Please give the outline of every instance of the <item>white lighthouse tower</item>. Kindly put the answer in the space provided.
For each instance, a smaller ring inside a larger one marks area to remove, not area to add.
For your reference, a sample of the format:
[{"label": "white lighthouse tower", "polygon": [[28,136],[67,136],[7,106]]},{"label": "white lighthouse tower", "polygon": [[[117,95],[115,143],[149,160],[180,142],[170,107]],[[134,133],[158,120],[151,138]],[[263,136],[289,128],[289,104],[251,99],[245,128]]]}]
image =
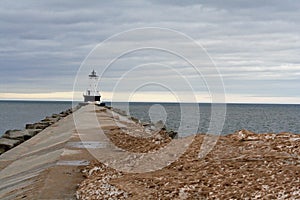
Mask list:
[{"label": "white lighthouse tower", "polygon": [[100,104],[101,102],[101,96],[98,90],[97,89],[97,85],[99,77],[96,73],[94,69],[89,76],[89,87],[83,95],[84,99],[84,102],[93,102],[97,104]]}]

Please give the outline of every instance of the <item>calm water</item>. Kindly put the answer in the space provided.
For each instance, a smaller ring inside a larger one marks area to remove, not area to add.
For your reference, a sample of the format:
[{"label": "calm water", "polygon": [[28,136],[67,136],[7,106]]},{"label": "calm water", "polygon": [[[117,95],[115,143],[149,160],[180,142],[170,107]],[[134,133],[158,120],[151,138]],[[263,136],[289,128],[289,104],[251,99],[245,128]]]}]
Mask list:
[{"label": "calm water", "polygon": [[66,110],[72,106],[71,102],[57,102],[25,101],[0,101],[0,135],[2,135],[6,130],[11,129],[24,129],[26,123],[31,123],[39,121],[47,116],[51,115],[54,113],[59,113],[62,111]]},{"label": "calm water", "polygon": [[[274,132],[276,133],[284,131],[296,133],[300,133],[300,105],[283,105],[261,104],[227,104],[226,116],[222,134],[229,134],[241,129],[247,129],[258,133],[269,132]],[[154,122],[160,119],[165,122],[168,129],[172,129],[178,131],[181,125],[182,130],[197,126],[194,119],[196,118],[193,111],[195,105],[189,104],[163,103],[129,103],[129,114],[145,122],[150,122],[154,117]],[[197,104],[199,107],[200,116],[198,128],[198,132],[207,133],[210,121],[211,104]],[[127,104],[117,103],[119,104],[114,103],[113,106],[118,107],[125,110]],[[180,124],[182,117],[186,119],[184,123]]]},{"label": "calm water", "polygon": [[[222,132],[224,134],[228,134],[240,129],[248,129],[258,133],[267,132],[277,132],[287,131],[296,133],[300,133],[300,105],[273,105],[251,104],[228,104],[227,107],[225,122]],[[210,116],[211,108],[210,104],[197,104],[201,115],[195,116],[195,104],[158,103],[130,103],[129,105],[124,103],[114,103],[113,106],[126,110],[126,106],[127,106],[129,114],[145,122],[161,120],[165,122],[168,129],[172,129],[176,131],[189,133],[189,130],[199,129],[197,132],[207,133],[210,121]],[[26,123],[36,122],[54,113],[58,113],[71,107],[71,102],[49,102],[17,101],[0,101],[0,135],[9,129],[23,129]],[[194,120],[199,116],[199,120]]]}]

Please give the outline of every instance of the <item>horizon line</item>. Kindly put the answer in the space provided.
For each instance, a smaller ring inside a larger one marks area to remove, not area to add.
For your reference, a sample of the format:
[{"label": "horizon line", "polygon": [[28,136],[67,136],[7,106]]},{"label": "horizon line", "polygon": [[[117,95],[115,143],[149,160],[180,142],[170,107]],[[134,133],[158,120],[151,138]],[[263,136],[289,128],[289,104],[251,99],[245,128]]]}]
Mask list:
[{"label": "horizon line", "polygon": [[[214,102],[216,103],[210,102],[177,102],[169,101],[171,102],[165,101],[113,101],[114,103],[168,103],[181,104],[179,103],[188,104],[196,103],[199,104],[242,104],[251,104],[270,105],[300,105],[300,103],[293,103],[267,102]],[[0,99],[0,101],[19,101],[30,102],[28,101],[37,102],[82,102],[84,101],[80,100],[62,99]],[[105,103],[111,103],[112,101],[106,100],[102,101]]]}]

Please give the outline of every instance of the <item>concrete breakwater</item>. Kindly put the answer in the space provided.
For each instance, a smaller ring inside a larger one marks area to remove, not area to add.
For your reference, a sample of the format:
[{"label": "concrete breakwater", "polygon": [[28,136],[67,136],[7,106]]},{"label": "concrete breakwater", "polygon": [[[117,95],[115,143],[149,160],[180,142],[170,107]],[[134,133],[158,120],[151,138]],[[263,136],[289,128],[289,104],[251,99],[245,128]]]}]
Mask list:
[{"label": "concrete breakwater", "polygon": [[[168,143],[171,139],[165,130],[153,137],[150,130],[155,126],[140,123],[133,121],[130,116],[121,115],[109,108],[96,106],[92,104],[88,104],[74,110],[70,110],[66,113],[60,113],[66,117],[60,116],[48,125],[48,120],[54,120],[55,116],[48,117],[45,123],[41,121],[35,124],[27,125],[27,131],[32,131],[36,129],[38,133],[31,133],[36,135],[31,137],[28,132],[22,133],[18,132],[20,144],[0,155],[0,199],[75,199],[78,186],[84,179],[81,169],[98,159],[94,155],[102,156],[112,162],[120,160],[122,156],[127,151],[123,151],[117,146],[125,144],[135,136],[146,135],[151,137],[145,138],[136,138],[135,144],[139,145],[140,150],[145,148],[155,150],[161,145]],[[130,137],[123,133],[131,133]],[[151,145],[144,141],[152,141]],[[49,126],[43,128],[44,124]],[[116,145],[110,145],[115,142]],[[121,141],[118,137],[122,137]]]},{"label": "concrete breakwater", "polygon": [[53,124],[57,122],[61,119],[71,114],[82,106],[80,105],[77,106],[66,110],[61,112],[58,114],[53,114],[50,116],[48,116],[43,119],[39,122],[34,123],[25,125],[25,129],[21,130],[17,129],[12,130],[8,130],[1,136],[0,141],[0,155],[5,152],[15,147],[20,144],[36,135],[43,130]]},{"label": "concrete breakwater", "polygon": [[[164,156],[171,156],[177,154],[178,144],[182,138],[172,141],[167,131],[160,131],[155,136],[151,130],[156,127],[149,123],[140,123],[124,113],[120,114],[112,108],[100,107],[89,104],[62,118],[53,124],[42,130],[38,134],[19,145],[0,155],[0,199],[124,199],[261,199],[265,197],[271,199],[299,199],[300,152],[300,135],[290,133],[270,134],[257,134],[246,130],[242,130],[226,136],[221,136],[212,151],[204,159],[199,159],[198,154],[205,138],[203,134],[196,135],[193,141],[179,158],[165,166],[165,157],[159,157],[148,162],[136,162],[139,157],[128,157],[125,153],[136,153],[144,156],[156,154],[150,154],[167,146],[173,148]],[[157,170],[137,173],[125,172],[142,167],[153,167],[149,164],[164,166]],[[114,164],[124,160],[114,169]],[[174,147],[168,144],[175,141]]]}]

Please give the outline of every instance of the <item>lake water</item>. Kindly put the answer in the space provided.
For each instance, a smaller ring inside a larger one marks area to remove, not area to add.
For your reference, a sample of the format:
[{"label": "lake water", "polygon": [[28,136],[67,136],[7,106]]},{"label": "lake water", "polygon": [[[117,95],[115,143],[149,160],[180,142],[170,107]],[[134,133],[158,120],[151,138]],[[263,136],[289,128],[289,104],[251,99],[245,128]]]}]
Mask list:
[{"label": "lake water", "polygon": [[[229,134],[241,129],[247,129],[258,133],[273,132],[277,133],[282,132],[287,132],[300,133],[300,105],[258,104],[226,104],[226,114],[225,121],[221,134]],[[167,128],[177,131],[183,125],[183,130],[197,125],[194,119],[196,118],[194,110],[195,104],[162,103],[129,103],[129,114],[145,122],[151,121],[151,116],[156,119],[154,122],[161,118],[162,121],[165,121]],[[211,118],[211,104],[202,104],[198,104],[200,118],[198,121],[198,132],[207,133]],[[121,109],[126,110],[126,104],[122,103],[114,103],[113,106]],[[153,112],[156,111],[156,117],[153,117]],[[180,124],[183,120],[181,119],[186,119],[184,123]]]},{"label": "lake water", "polygon": [[[269,132],[274,132],[276,133],[286,131],[296,133],[300,133],[300,105],[296,105],[246,104],[227,104],[226,116],[224,126],[222,130],[222,134],[229,134],[241,129],[247,129],[258,133]],[[195,104],[161,103],[132,103],[128,104],[122,103],[113,103],[113,106],[126,110],[127,106],[129,114],[145,122],[163,120],[168,128],[176,131],[180,130],[187,133],[189,129],[197,130],[202,133],[207,133],[211,118],[211,104],[197,104],[200,113],[195,113]],[[36,122],[54,113],[58,113],[71,107],[72,102],[52,102],[30,101],[0,101],[0,135],[9,129],[23,129],[26,123],[31,123]]]},{"label": "lake water", "polygon": [[6,130],[11,129],[24,129],[26,123],[30,123],[37,122],[54,113],[58,113],[72,107],[72,102],[58,102],[54,101],[50,102],[42,101],[0,101],[0,135],[2,135]]}]

